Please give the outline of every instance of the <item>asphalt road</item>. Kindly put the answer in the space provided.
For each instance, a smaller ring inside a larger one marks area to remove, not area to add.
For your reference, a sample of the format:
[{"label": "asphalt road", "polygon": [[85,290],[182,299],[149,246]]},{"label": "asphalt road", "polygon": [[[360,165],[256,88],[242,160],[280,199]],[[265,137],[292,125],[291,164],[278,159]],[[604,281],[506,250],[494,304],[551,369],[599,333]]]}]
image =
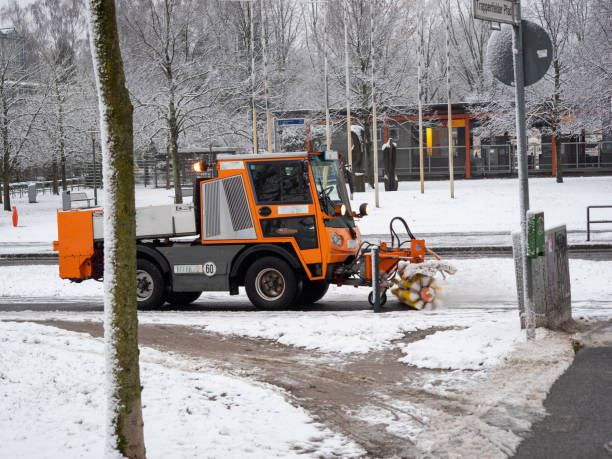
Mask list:
[{"label": "asphalt road", "polygon": [[554,383],[544,404],[549,415],[533,426],[531,436],[521,443],[514,457],[518,459],[549,458],[561,459],[580,458],[612,458],[612,398],[609,393],[612,386],[612,347],[595,347],[581,350],[568,370]]}]

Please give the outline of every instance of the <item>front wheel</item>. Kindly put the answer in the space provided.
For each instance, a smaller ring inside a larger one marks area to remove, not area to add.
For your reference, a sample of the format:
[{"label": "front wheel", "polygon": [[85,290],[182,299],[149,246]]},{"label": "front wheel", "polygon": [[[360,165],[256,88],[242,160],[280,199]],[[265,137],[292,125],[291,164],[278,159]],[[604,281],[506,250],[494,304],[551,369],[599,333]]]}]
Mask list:
[{"label": "front wheel", "polygon": [[304,283],[303,289],[296,302],[301,305],[307,305],[312,304],[320,300],[327,292],[329,288],[329,283],[325,280],[312,281],[306,280]]},{"label": "front wheel", "polygon": [[295,272],[285,261],[275,257],[265,257],[256,261],[248,268],[245,278],[245,288],[248,296],[253,305],[258,308],[275,310],[286,309],[294,303],[298,292],[298,283]]},{"label": "front wheel", "polygon": [[152,309],[159,308],[164,303],[164,280],[162,274],[155,264],[145,259],[137,259],[137,266],[136,277],[137,303],[138,309]]}]

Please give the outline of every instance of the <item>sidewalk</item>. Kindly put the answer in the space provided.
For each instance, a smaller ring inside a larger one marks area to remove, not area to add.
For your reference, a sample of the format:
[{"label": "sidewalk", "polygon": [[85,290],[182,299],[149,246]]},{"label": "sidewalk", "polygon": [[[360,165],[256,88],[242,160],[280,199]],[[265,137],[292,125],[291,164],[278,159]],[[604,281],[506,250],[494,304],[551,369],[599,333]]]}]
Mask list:
[{"label": "sidewalk", "polygon": [[527,459],[538,458],[612,458],[612,398],[609,393],[612,386],[612,320],[602,323],[592,331],[576,339],[577,347],[586,346],[576,356],[571,366],[553,385],[543,405],[550,415],[533,425],[531,435],[521,443],[514,457]]}]

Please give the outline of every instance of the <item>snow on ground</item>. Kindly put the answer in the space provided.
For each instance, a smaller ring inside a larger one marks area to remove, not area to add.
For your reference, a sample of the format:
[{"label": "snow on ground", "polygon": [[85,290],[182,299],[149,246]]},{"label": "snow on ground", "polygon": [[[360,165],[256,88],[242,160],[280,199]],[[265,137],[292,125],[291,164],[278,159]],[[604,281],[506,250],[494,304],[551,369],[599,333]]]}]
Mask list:
[{"label": "snow on ground", "polygon": [[[399,360],[422,368],[441,369],[470,369],[475,370],[494,367],[500,363],[505,355],[509,353],[514,344],[524,340],[524,333],[517,324],[516,314],[499,314],[486,320],[476,322],[468,328],[460,330],[440,331],[428,336],[421,340],[401,346],[405,356]],[[450,347],[449,343],[454,343]]]},{"label": "snow on ground", "polygon": [[[362,456],[364,452],[354,443],[313,421],[304,410],[287,402],[281,390],[242,379],[216,374],[202,362],[188,361],[147,348],[141,348],[140,365],[144,389],[142,394],[145,440],[149,458],[233,457],[297,457],[306,452],[314,456],[329,457],[333,455],[348,457]],[[0,322],[0,457],[11,458],[61,458],[100,457],[103,453],[103,387],[99,384],[103,377],[103,342],[85,335],[28,323]]]},{"label": "snow on ground", "polygon": [[[407,332],[435,327],[455,328],[437,333],[403,348],[406,363],[423,367],[469,369],[495,366],[523,336],[519,328],[513,263],[512,259],[475,259],[450,260],[458,269],[457,274],[448,277],[444,284],[446,304],[442,309],[431,311],[396,310],[377,315],[366,309],[367,288],[333,287],[322,302],[322,306],[353,301],[360,306],[351,310],[257,311],[249,304],[243,291],[239,297],[231,297],[224,292],[206,293],[195,303],[201,311],[144,311],[139,314],[140,323],[185,325],[215,333],[273,340],[281,344],[334,353],[365,353],[391,346]],[[56,265],[0,267],[0,297],[12,302],[23,297],[25,302],[45,301],[49,298],[102,300],[102,284],[92,281],[75,284],[59,279]],[[574,314],[601,318],[612,317],[612,292],[606,279],[612,278],[612,264],[608,262],[572,259],[570,265]],[[0,319],[27,319],[101,320],[101,313],[53,312],[0,313]],[[447,342],[462,343],[449,352]],[[394,297],[389,296],[389,303],[395,302]]]},{"label": "snow on ground", "polygon": [[[483,180],[455,180],[455,199],[450,199],[449,181],[430,181],[425,183],[425,193],[421,195],[419,182],[400,182],[398,192],[380,192],[380,209],[375,208],[374,192],[369,190],[365,193],[354,193],[352,208],[358,208],[360,203],[368,202],[372,212],[370,216],[359,221],[362,234],[388,234],[390,219],[395,216],[405,217],[413,233],[483,231],[513,231],[519,228],[519,192],[518,179],[487,179]],[[566,223],[569,230],[586,230],[586,207],[590,205],[609,204],[609,197],[612,193],[612,177],[564,177],[564,184],[557,184],[554,178],[530,178],[530,208],[544,211],[547,228]],[[612,238],[612,233],[605,233],[608,241]],[[600,225],[595,229],[605,229]],[[612,232],[612,224],[607,227]]]},{"label": "snow on ground", "polygon": [[[387,234],[390,219],[395,216],[404,216],[414,234],[438,232],[502,231],[511,232],[519,227],[518,194],[518,179],[487,179],[483,180],[455,180],[455,199],[449,199],[449,181],[431,181],[425,183],[425,194],[421,194],[418,182],[400,182],[399,192],[380,192],[380,209],[374,207],[374,192],[370,189],[365,193],[355,193],[352,205],[356,210],[361,202],[370,202],[372,214],[358,222],[362,234]],[[608,198],[612,193],[612,177],[568,177],[563,184],[557,184],[554,178],[530,178],[531,209],[544,210],[547,228],[565,223],[569,230],[585,230],[586,205],[609,204]],[[57,238],[56,210],[61,206],[61,197],[47,194],[38,196],[38,204],[29,204],[26,196],[12,198],[12,205],[17,207],[19,215],[19,226],[13,229],[10,212],[0,212],[0,253],[52,251],[51,242]],[[173,190],[146,188],[141,186],[136,188],[136,206],[168,204],[173,202]],[[595,239],[612,240],[612,226],[597,225],[596,230],[610,229],[610,232],[593,235]],[[103,205],[104,193],[99,191],[99,204]],[[49,244],[41,246],[28,246],[28,243]],[[93,197],[93,190],[87,189],[87,194]],[[20,249],[15,243],[27,246]]]}]

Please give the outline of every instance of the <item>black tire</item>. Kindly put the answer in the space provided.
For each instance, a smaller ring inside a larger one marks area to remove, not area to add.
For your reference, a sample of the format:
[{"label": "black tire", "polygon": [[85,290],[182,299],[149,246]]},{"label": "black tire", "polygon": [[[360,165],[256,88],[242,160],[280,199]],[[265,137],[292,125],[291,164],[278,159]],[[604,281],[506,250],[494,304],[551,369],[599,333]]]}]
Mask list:
[{"label": "black tire", "polygon": [[246,271],[245,280],[245,289],[250,300],[254,306],[261,309],[276,310],[286,309],[294,304],[298,291],[298,282],[295,271],[284,261],[275,257],[265,257],[255,261]]},{"label": "black tire", "polygon": [[[381,307],[385,305],[387,300],[387,297],[386,292],[380,294],[380,305]],[[374,298],[373,291],[371,291],[368,296],[368,301],[372,307],[373,305],[374,307]]]},{"label": "black tire", "polygon": [[202,292],[167,292],[165,297],[166,302],[173,306],[187,305],[193,302],[199,298]]},{"label": "black tire", "polygon": [[325,280],[312,281],[308,280],[304,280],[303,289],[301,293],[298,297],[296,303],[300,305],[307,305],[315,303],[324,297],[328,290],[330,284]]},{"label": "black tire", "polygon": [[138,258],[137,263],[137,278],[136,282],[137,292],[137,301],[138,309],[154,309],[159,308],[164,304],[165,290],[165,283],[162,275],[158,267],[153,263],[145,259]]}]

